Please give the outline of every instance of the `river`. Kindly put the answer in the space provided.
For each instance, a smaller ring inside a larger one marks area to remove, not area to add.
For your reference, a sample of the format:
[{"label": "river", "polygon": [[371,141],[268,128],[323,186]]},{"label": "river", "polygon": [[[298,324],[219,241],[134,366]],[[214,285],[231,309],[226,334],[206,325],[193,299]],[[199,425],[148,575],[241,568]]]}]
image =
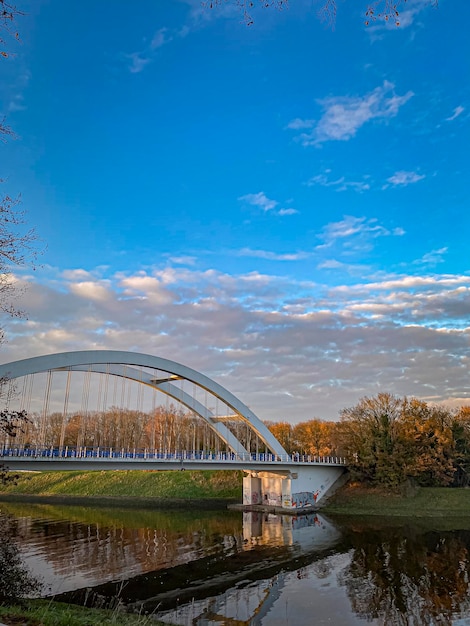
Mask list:
[{"label": "river", "polygon": [[43,582],[43,595],[62,600],[105,606],[124,605],[135,610],[152,614],[164,622],[186,626],[290,626],[321,625],[348,626],[361,624],[421,626],[441,625],[470,626],[470,519],[437,520],[329,518],[323,515],[283,516],[225,511],[138,510],[9,503],[1,502],[0,516],[9,515],[11,532],[30,571]]}]

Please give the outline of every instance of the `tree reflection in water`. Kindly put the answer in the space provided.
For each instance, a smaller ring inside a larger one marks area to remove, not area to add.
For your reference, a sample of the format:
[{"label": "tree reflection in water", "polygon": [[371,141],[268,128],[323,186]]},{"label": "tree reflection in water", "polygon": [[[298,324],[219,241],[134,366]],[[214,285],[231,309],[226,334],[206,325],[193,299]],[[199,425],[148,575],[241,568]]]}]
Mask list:
[{"label": "tree reflection in water", "polygon": [[2,503],[2,509],[9,512],[10,534],[21,541],[21,552],[30,568],[67,601],[68,592],[91,589],[102,598],[115,598],[117,587],[124,587],[119,597],[130,608],[164,611],[170,623],[185,623],[175,619],[175,606],[179,616],[186,612],[201,620],[187,623],[202,624],[210,616],[230,620],[259,620],[252,623],[269,626],[275,617],[282,620],[289,608],[289,626],[302,626],[310,621],[313,611],[317,622],[348,626],[367,622],[389,626],[450,626],[459,617],[470,618],[469,559],[470,521],[453,522],[452,531],[444,519],[439,522],[445,530],[429,530],[424,521],[402,520],[399,527],[386,520],[327,519],[320,515],[300,517],[248,514],[225,511],[147,511],[28,505]]},{"label": "tree reflection in water", "polygon": [[15,519],[0,513],[0,603],[4,603],[15,602],[24,597],[31,594],[38,594],[42,587],[41,582],[32,575],[27,568],[21,558],[17,542],[18,540],[18,533]]},{"label": "tree reflection in water", "polygon": [[339,582],[346,587],[353,611],[362,618],[389,625],[421,626],[426,625],[451,625],[456,617],[470,615],[469,578],[469,563],[470,531],[421,532],[412,527],[390,529],[355,526],[347,534],[352,547],[350,564],[339,576]]}]

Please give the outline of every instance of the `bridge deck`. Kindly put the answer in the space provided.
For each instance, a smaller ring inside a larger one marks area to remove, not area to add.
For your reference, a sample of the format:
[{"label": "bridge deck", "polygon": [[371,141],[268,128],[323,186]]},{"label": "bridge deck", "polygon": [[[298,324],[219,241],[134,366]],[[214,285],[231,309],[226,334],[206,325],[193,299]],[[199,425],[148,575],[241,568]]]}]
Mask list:
[{"label": "bridge deck", "polygon": [[312,465],[346,467],[345,458],[333,457],[321,457],[306,455],[275,455],[266,453],[250,454],[238,454],[229,452],[215,453],[196,451],[186,451],[164,452],[153,450],[115,450],[108,448],[74,448],[70,447],[58,448],[35,447],[29,448],[9,448],[0,449],[0,462],[13,470],[27,470],[31,471],[46,470],[126,470],[133,469],[148,470],[152,469],[163,470],[192,469],[197,470],[206,469],[244,469],[273,471],[292,470],[296,467]]}]

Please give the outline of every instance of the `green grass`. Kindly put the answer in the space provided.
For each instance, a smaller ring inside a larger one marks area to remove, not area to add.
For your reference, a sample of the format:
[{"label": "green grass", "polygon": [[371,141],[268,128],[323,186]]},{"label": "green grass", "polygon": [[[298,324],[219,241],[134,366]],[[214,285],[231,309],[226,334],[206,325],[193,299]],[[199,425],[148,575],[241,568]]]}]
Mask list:
[{"label": "green grass", "polygon": [[366,488],[358,485],[350,484],[338,491],[323,509],[325,513],[335,513],[344,515],[410,517],[431,517],[435,518],[468,516],[470,512],[470,489],[460,488],[418,488],[408,495],[388,491],[381,489]]},{"label": "green grass", "polygon": [[90,609],[78,606],[42,600],[30,600],[25,602],[20,606],[0,606],[0,620],[9,625],[30,626],[157,626],[163,623],[144,616],[133,615],[116,611],[97,609]]},{"label": "green grass", "polygon": [[233,471],[153,471],[127,470],[125,471],[88,471],[38,472],[21,474],[16,486],[11,484],[0,488],[0,494],[17,494],[41,496],[110,497],[125,497],[179,499],[218,499],[241,500],[242,486],[242,473]]},{"label": "green grass", "polygon": [[[0,499],[3,495],[10,496],[61,499],[79,504],[82,498],[90,498],[97,504],[114,506],[128,503],[131,507],[136,498],[142,506],[168,502],[198,502],[202,505],[209,502],[242,501],[242,472],[230,471],[151,471],[127,470],[122,471],[86,471],[40,472],[22,473],[17,484],[0,487]],[[462,516],[470,514],[470,489],[434,488],[417,488],[409,495],[369,488],[350,483],[336,493],[324,508],[324,512],[351,515],[380,515],[426,517]]]}]

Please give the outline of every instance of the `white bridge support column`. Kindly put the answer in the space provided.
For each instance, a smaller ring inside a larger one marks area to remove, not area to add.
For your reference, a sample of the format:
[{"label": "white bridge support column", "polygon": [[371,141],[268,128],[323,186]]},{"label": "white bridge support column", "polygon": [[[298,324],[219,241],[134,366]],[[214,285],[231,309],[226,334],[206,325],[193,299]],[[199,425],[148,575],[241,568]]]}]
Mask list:
[{"label": "white bridge support column", "polygon": [[270,507],[278,507],[289,510],[307,507],[315,507],[327,495],[331,495],[342,483],[341,479],[345,471],[344,467],[315,465],[317,466],[300,466],[290,471],[251,471],[247,470],[243,480],[243,505],[247,506],[254,505],[262,505]]},{"label": "white bridge support column", "polygon": [[243,478],[243,505],[262,504],[261,487],[261,479],[258,475],[258,472],[248,472]]}]

